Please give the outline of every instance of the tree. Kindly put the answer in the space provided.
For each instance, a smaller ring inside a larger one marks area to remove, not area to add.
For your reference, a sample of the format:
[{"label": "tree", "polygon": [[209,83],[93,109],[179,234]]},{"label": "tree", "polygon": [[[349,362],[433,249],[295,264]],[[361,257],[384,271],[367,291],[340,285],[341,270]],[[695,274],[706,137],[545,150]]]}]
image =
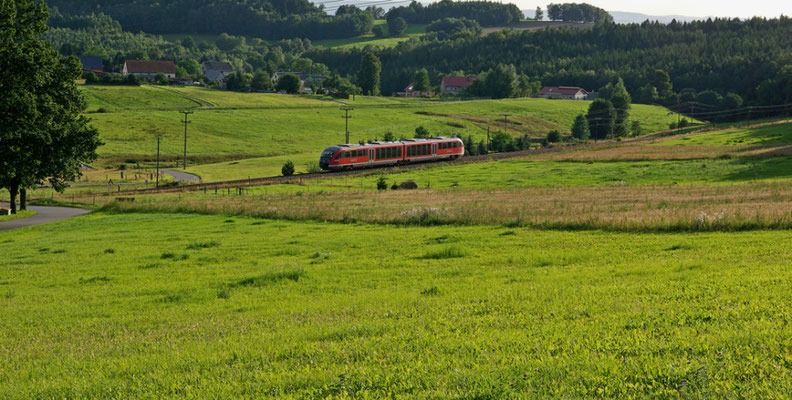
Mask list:
[{"label": "tree", "polygon": [[631,130],[632,136],[640,136],[642,133],[642,127],[640,121],[633,121],[632,123]]},{"label": "tree", "polygon": [[544,13],[541,7],[537,7],[535,13],[534,19],[535,21],[539,21],[543,20],[544,16]]},{"label": "tree", "polygon": [[388,20],[388,29],[390,36],[397,37],[403,35],[407,27],[407,23],[404,18],[400,17],[396,17],[396,18]]},{"label": "tree", "polygon": [[395,140],[395,138],[392,132],[388,131],[387,130],[383,137],[383,140],[387,142],[390,142]]},{"label": "tree", "polygon": [[590,135],[589,130],[589,126],[585,116],[581,112],[576,118],[571,129],[572,135],[575,138],[579,140],[587,140]]},{"label": "tree", "polygon": [[476,155],[477,153],[476,148],[473,141],[472,136],[468,135],[464,142],[465,150],[468,156],[469,155]]},{"label": "tree", "polygon": [[487,146],[484,140],[481,140],[478,144],[477,154],[481,155],[485,155],[489,153],[488,152]]},{"label": "tree", "polygon": [[423,68],[415,72],[413,90],[420,92],[426,92],[431,90],[431,86],[428,71],[424,68]]},{"label": "tree", "polygon": [[613,105],[609,100],[603,99],[596,99],[589,107],[588,112],[586,117],[588,121],[591,138],[598,140],[604,139],[612,136],[614,129],[614,125],[615,113]]},{"label": "tree", "polygon": [[299,92],[302,85],[300,79],[296,75],[292,74],[287,74],[278,79],[276,89],[279,91],[285,91],[288,93],[294,94]]},{"label": "tree", "polygon": [[651,84],[656,88],[659,100],[667,104],[671,101],[675,96],[669,74],[663,70],[659,69],[655,71]]},{"label": "tree", "polygon": [[358,72],[358,82],[364,94],[375,96],[380,94],[380,83],[381,63],[378,57],[371,52],[367,52],[362,59],[360,68]]},{"label": "tree", "polygon": [[739,95],[735,93],[728,93],[723,99],[722,104],[722,108],[728,110],[733,110],[738,109],[742,106],[743,102],[743,98]]},{"label": "tree", "polygon": [[85,75],[85,84],[88,85],[96,84],[98,81],[97,75],[93,72],[92,71],[88,71]]},{"label": "tree", "polygon": [[514,66],[510,64],[510,65],[499,64],[495,69],[489,71],[484,79],[484,87],[486,94],[493,98],[505,98],[512,97],[515,93],[519,85],[519,79]]},{"label": "tree", "polygon": [[617,83],[614,87],[614,93],[609,99],[613,105],[615,113],[614,124],[614,135],[618,137],[628,136],[629,130],[627,125],[629,117],[629,112],[631,108],[631,98],[625,87],[624,82],[620,77]]},{"label": "tree", "polygon": [[372,32],[377,38],[381,38],[385,37],[385,32],[384,28],[380,25],[377,25],[372,28]]},{"label": "tree", "polygon": [[429,131],[424,127],[423,126],[419,126],[415,128],[415,134],[414,138],[428,138],[430,135]]},{"label": "tree", "polygon": [[254,75],[250,85],[253,90],[271,90],[273,85],[269,74],[262,70],[258,70]]},{"label": "tree", "polygon": [[164,74],[160,73],[159,73],[155,75],[154,79],[154,83],[157,85],[167,85],[168,83],[168,79]]},{"label": "tree", "polygon": [[375,20],[379,20],[384,18],[385,16],[385,10],[381,7],[377,7],[376,5],[367,6],[365,10],[369,12]]},{"label": "tree", "polygon": [[362,10],[355,6],[350,4],[346,4],[338,7],[335,15],[338,16],[350,14],[357,14],[361,12],[362,12]]},{"label": "tree", "polygon": [[378,179],[376,184],[377,188],[378,191],[382,191],[387,190],[388,186],[386,179],[384,175],[380,175]]},{"label": "tree", "polygon": [[547,142],[552,143],[556,143],[561,141],[561,135],[559,131],[555,130],[551,130],[547,135],[546,138]]},{"label": "tree", "polygon": [[0,72],[0,89],[3,94],[0,98],[0,186],[9,190],[12,213],[16,213],[16,199],[20,190],[47,180],[56,191],[63,191],[66,186],[65,182],[80,175],[80,163],[92,161],[97,158],[96,149],[102,144],[98,137],[98,132],[89,126],[89,121],[80,113],[86,106],[75,82],[81,75],[81,65],[75,57],[63,58],[49,42],[40,39],[47,30],[48,11],[44,2],[32,0],[0,0]]},{"label": "tree", "polygon": [[293,175],[295,171],[295,167],[293,162],[290,159],[283,164],[282,169],[281,171],[283,176],[289,176]]}]

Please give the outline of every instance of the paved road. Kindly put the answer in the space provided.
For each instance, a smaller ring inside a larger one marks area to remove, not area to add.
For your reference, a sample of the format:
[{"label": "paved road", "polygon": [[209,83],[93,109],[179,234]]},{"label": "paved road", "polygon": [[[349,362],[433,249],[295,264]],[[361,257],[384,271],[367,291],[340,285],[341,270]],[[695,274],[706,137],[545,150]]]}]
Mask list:
[{"label": "paved road", "polygon": [[173,176],[175,181],[180,182],[196,182],[201,180],[199,176],[175,170],[162,170],[162,172]]},{"label": "paved road", "polygon": [[[77,208],[63,207],[37,206],[28,206],[28,209],[37,213],[33,216],[15,219],[8,221],[0,222],[0,231],[4,231],[26,227],[30,226],[46,224],[65,220],[90,213],[90,210]],[[0,207],[8,207],[8,203],[0,203]]]}]

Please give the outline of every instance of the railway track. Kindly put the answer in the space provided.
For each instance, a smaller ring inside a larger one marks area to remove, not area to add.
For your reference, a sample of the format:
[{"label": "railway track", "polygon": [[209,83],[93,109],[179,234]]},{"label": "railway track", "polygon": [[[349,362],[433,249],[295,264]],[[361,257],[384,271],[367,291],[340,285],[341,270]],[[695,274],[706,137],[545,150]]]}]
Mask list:
[{"label": "railway track", "polygon": [[357,170],[330,172],[307,173],[289,176],[275,176],[256,178],[192,184],[143,189],[133,189],[101,194],[91,194],[85,196],[125,196],[143,194],[167,193],[247,187],[289,183],[299,183],[310,180],[369,174],[380,172],[398,171],[422,168],[429,168],[438,166],[457,165],[479,162],[523,157],[533,155],[552,153],[571,150],[583,150],[611,146],[617,144],[637,143],[655,140],[662,136],[653,136],[617,141],[611,140],[593,143],[564,146],[560,146],[510,152],[494,153],[485,155],[467,156],[451,161],[444,161],[408,164],[396,166],[376,167]]}]

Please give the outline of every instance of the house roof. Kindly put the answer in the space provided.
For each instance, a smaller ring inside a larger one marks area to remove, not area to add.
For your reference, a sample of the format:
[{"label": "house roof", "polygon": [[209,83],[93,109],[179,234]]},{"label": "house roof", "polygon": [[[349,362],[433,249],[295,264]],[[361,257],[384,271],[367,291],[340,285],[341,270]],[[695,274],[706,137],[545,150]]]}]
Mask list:
[{"label": "house roof", "polygon": [[404,89],[406,93],[407,92],[413,91],[414,85],[415,84],[411,83]]},{"label": "house roof", "polygon": [[579,87],[557,86],[559,87],[543,87],[539,93],[543,95],[549,94],[570,95],[575,95],[582,91],[584,95],[588,93],[585,90]]},{"label": "house roof", "polygon": [[125,63],[126,69],[128,73],[156,74],[160,73],[167,74],[175,74],[176,72],[174,61],[159,61],[137,60],[126,60]]},{"label": "house roof", "polygon": [[103,69],[103,63],[102,58],[97,56],[84,55],[78,57],[82,65],[82,69],[85,70]]},{"label": "house roof", "polygon": [[474,76],[469,77],[449,76],[443,76],[442,79],[442,85],[446,87],[460,87],[464,88],[469,86],[478,78]]},{"label": "house roof", "polygon": [[202,64],[202,68],[206,71],[214,71],[228,73],[234,72],[230,64],[226,62],[214,61],[207,61]]}]

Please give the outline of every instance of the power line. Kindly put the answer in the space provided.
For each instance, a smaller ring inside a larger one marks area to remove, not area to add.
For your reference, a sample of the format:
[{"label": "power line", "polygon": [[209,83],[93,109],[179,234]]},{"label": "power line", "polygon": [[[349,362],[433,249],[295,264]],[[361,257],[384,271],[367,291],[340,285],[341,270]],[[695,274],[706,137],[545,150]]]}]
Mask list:
[{"label": "power line", "polygon": [[344,106],[340,108],[342,109],[341,110],[345,111],[345,115],[341,118],[345,118],[345,125],[346,139],[345,143],[348,144],[350,142],[348,125],[349,119],[353,117],[349,115],[350,110],[351,111],[355,109],[354,108],[350,106]]}]

